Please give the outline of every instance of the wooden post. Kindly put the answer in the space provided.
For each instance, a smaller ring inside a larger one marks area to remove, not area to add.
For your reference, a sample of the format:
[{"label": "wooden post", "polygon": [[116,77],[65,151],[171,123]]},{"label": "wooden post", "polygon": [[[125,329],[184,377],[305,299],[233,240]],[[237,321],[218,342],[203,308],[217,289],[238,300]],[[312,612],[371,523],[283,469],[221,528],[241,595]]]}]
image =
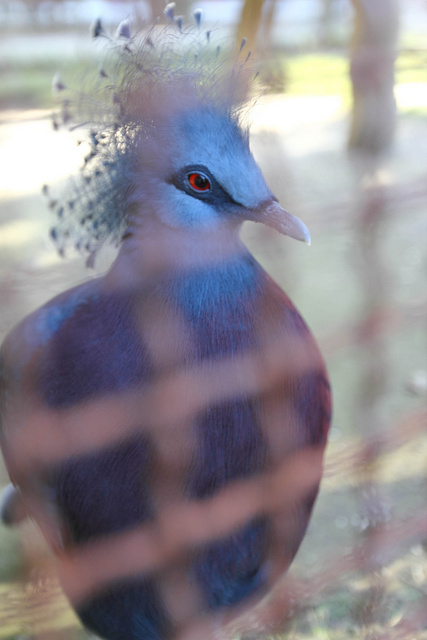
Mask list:
[{"label": "wooden post", "polygon": [[354,33],[351,45],[350,72],[353,89],[353,107],[349,142],[349,146],[376,156],[385,150],[392,144],[396,122],[394,90],[394,66],[397,50],[398,28],[398,11],[397,0],[352,0],[355,11]]},{"label": "wooden post", "polygon": [[246,38],[248,43],[248,49],[255,50],[257,36],[261,22],[264,0],[245,0],[242,10],[241,16],[237,32],[237,42],[240,43],[244,37]]}]

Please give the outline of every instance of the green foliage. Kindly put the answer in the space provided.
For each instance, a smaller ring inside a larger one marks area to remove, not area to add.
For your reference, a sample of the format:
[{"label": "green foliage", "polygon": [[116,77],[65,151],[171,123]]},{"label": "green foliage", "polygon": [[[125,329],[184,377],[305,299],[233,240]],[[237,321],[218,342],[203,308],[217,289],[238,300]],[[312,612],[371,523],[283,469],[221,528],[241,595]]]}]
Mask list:
[{"label": "green foliage", "polygon": [[288,57],[285,61],[288,81],[286,87],[286,92],[291,94],[300,95],[342,95],[349,103],[350,97],[350,83],[348,75],[348,70],[349,64],[347,58],[341,54],[310,53],[297,55]]},{"label": "green foliage", "polygon": [[19,61],[0,63],[0,75],[2,79],[0,90],[0,109],[11,109],[20,108],[25,109],[50,108],[55,104],[52,89],[52,79],[59,69],[62,78],[70,78],[82,77],[87,69],[88,65],[87,59],[77,59],[62,62],[48,58],[44,60],[28,61]]},{"label": "green foliage", "polygon": [[[2,108],[50,108],[53,104],[51,80],[55,73],[59,71],[63,79],[72,86],[79,86],[72,83],[71,79],[82,79],[90,65],[90,60],[79,58],[65,61],[47,58],[43,60],[31,61],[17,61],[0,64],[0,73],[2,80],[0,91],[0,104]],[[320,96],[331,95],[340,95],[346,107],[351,105],[351,83],[349,77],[349,62],[346,53],[338,51],[333,53],[318,52],[297,54],[281,54],[278,60],[278,65],[283,71],[285,93],[292,95]],[[427,58],[425,53],[408,50],[400,53],[396,62],[396,84],[427,82]],[[414,113],[420,112],[420,108],[415,108]]]}]

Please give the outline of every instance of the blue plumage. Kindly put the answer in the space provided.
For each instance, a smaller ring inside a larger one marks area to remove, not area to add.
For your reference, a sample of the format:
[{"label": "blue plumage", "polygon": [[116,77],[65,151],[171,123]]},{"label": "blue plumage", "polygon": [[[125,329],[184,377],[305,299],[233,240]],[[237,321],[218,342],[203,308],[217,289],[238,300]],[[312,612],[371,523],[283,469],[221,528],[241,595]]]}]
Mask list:
[{"label": "blue plumage", "polygon": [[[19,466],[19,452],[14,451],[9,406],[27,396],[59,416],[81,406],[131,391],[143,395],[166,376],[210,364],[213,368],[225,358],[265,358],[263,349],[274,347],[284,362],[283,370],[258,389],[246,383],[251,367],[249,359],[228,381],[241,390],[224,398],[204,402],[185,423],[177,422],[172,431],[153,432],[151,417],[141,414],[136,423],[99,448],[50,465],[44,474],[45,490],[51,496],[65,549],[100,541],[145,524],[155,525],[166,507],[180,499],[201,504],[236,482],[266,477],[293,455],[307,447],[324,447],[330,416],[329,387],[324,365],[310,332],[290,301],[239,241],[239,226],[247,219],[264,223],[295,238],[310,241],[305,225],[278,206],[250,152],[248,135],[239,118],[242,72],[238,67],[202,66],[200,62],[184,65],[190,54],[162,45],[161,54],[155,52],[152,30],[137,47],[122,25],[120,38],[129,40],[121,54],[121,69],[113,91],[113,110],[104,111],[90,132],[91,154],[81,175],[88,188],[77,187],[65,215],[62,209],[57,233],[84,220],[87,247],[92,251],[109,236],[121,243],[118,256],[107,274],[59,296],[23,321],[6,339],[1,352],[0,400],[3,413],[2,436],[10,469]],[[134,578],[111,580],[75,606],[87,628],[110,640],[147,640],[173,638],[197,616],[208,616],[264,592],[291,562],[305,531],[320,479],[320,466],[315,483],[299,503],[283,513],[258,513],[220,539],[191,547],[186,557]],[[174,605],[169,579],[179,569],[183,587],[193,594],[182,611]],[[186,391],[197,396],[197,387]],[[97,38],[104,31],[97,25]]]}]

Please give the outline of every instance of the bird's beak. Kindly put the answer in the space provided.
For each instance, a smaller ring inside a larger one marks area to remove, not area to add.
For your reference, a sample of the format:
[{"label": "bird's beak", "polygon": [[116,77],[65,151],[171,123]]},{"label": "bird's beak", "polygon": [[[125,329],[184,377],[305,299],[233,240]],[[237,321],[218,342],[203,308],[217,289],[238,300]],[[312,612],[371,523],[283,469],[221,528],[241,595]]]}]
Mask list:
[{"label": "bird's beak", "polygon": [[281,233],[297,240],[305,242],[309,245],[311,244],[311,235],[306,225],[298,218],[285,210],[275,201],[271,201],[267,204],[257,209],[256,213],[252,220],[263,223],[273,228]]}]

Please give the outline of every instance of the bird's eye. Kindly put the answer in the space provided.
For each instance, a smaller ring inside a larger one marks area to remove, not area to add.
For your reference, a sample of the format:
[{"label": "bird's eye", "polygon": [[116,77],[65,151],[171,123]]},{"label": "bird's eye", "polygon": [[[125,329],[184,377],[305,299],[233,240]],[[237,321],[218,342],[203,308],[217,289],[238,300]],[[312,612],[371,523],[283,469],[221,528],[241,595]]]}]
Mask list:
[{"label": "bird's eye", "polygon": [[202,173],[192,172],[186,175],[189,184],[195,191],[200,192],[205,192],[211,189],[211,185],[210,180]]}]

